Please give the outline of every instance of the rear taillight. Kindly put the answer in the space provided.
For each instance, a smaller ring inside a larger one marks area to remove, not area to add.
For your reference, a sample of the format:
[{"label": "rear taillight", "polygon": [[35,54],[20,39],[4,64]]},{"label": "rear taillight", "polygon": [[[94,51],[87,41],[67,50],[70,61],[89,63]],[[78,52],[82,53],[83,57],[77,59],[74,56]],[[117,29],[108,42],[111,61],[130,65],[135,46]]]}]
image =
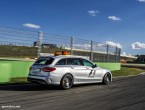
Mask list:
[{"label": "rear taillight", "polygon": [[42,69],[42,71],[47,72],[51,72],[56,70],[56,68],[48,67],[46,67]]}]

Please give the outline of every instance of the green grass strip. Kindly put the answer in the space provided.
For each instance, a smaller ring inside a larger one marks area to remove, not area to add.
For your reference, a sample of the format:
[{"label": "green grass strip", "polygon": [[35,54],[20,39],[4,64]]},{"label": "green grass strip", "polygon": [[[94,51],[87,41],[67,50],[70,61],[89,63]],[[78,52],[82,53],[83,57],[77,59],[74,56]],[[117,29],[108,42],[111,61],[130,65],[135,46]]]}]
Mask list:
[{"label": "green grass strip", "polygon": [[138,75],[140,73],[145,72],[145,70],[140,69],[136,68],[132,68],[122,67],[121,70],[112,71],[112,73],[113,77],[124,76]]}]

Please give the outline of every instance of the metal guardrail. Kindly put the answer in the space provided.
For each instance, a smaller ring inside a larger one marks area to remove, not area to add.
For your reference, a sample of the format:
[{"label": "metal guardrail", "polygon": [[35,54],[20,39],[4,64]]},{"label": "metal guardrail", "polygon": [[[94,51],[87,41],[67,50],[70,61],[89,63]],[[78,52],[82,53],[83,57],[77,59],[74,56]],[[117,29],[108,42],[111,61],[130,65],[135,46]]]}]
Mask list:
[{"label": "metal guardrail", "polygon": [[62,50],[66,50],[71,52],[71,54],[76,55],[84,56],[89,57],[92,61],[97,62],[119,62],[120,60],[120,54],[121,50],[120,48],[109,45],[103,43],[99,43],[94,41],[82,39],[77,38],[73,37],[64,36],[51,34],[43,32],[41,32],[26,30],[14,28],[6,27],[0,27],[0,57],[26,57],[35,58],[38,56],[40,56],[40,53],[54,53],[55,51]]}]

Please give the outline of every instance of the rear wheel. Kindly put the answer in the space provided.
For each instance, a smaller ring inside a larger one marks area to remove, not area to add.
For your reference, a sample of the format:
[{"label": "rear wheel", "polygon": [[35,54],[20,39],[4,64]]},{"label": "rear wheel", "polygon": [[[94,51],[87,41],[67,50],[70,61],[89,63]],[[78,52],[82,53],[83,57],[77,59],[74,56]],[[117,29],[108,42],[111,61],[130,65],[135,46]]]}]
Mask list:
[{"label": "rear wheel", "polygon": [[66,74],[62,79],[60,85],[62,89],[70,89],[72,87],[73,83],[73,78],[70,74]]},{"label": "rear wheel", "polygon": [[108,85],[110,82],[110,76],[107,72],[104,76],[103,81],[102,80],[103,84]]}]

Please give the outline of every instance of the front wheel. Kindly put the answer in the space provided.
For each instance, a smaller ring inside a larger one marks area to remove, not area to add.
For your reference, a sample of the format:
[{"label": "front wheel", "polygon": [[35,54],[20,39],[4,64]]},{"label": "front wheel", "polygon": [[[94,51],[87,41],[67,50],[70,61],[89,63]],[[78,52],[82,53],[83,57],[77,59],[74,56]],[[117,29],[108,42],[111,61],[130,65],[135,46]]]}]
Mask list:
[{"label": "front wheel", "polygon": [[67,90],[65,89],[70,89],[72,87],[73,83],[73,77],[69,74],[67,74],[64,76],[63,77],[60,84],[61,88]]},{"label": "front wheel", "polygon": [[109,74],[105,74],[102,82],[103,82],[103,84],[107,85],[111,82],[110,77],[110,75]]}]

